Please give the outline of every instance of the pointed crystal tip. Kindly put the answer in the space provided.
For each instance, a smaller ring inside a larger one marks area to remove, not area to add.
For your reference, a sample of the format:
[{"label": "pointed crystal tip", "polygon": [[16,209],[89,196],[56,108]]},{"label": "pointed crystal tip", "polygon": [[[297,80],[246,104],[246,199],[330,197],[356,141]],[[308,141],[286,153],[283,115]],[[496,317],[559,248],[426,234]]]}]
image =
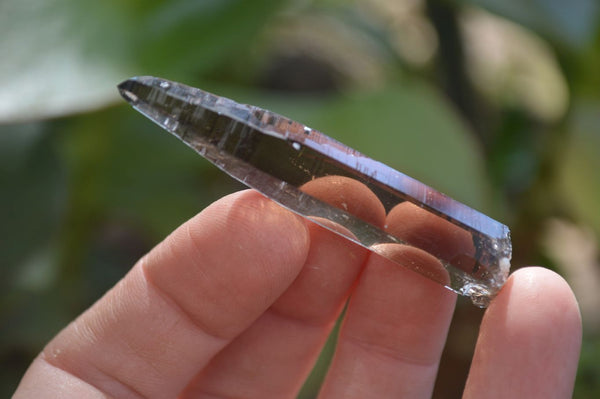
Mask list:
[{"label": "pointed crystal tip", "polygon": [[139,99],[137,95],[134,94],[132,90],[134,86],[134,82],[135,78],[129,79],[124,81],[117,86],[120,94],[126,101],[133,105],[137,103]]}]

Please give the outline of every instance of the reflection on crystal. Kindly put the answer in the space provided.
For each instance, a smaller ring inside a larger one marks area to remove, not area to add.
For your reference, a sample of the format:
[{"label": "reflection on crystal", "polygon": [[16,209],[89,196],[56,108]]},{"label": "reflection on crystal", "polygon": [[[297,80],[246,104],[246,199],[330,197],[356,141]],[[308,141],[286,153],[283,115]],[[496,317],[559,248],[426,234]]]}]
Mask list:
[{"label": "reflection on crystal", "polygon": [[124,98],[144,115],[179,138],[192,148],[230,175],[289,209],[395,262],[413,270],[463,295],[469,296],[477,306],[486,307],[506,280],[510,266],[511,248],[509,229],[504,225],[379,162],[375,161],[308,127],[266,110],[246,105],[177,83],[151,77],[137,77],[124,82],[118,87]]}]

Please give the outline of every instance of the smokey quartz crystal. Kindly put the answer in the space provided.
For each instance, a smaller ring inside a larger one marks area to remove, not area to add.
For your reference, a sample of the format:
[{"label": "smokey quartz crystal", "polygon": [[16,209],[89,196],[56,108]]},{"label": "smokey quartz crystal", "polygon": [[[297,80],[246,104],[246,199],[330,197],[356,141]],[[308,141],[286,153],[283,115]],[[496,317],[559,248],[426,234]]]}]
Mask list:
[{"label": "smokey quartz crystal", "polygon": [[[288,209],[374,252],[427,277],[462,295],[470,297],[476,306],[486,307],[505,282],[510,268],[511,242],[508,227],[410,177],[364,155],[325,135],[302,124],[264,109],[235,102],[186,85],[154,77],[136,77],[119,84],[119,92],[133,107],[158,125],[174,135],[225,172]],[[352,198],[335,199],[335,184],[353,184],[375,195],[387,215],[387,222],[376,224],[362,213],[353,211]],[[405,257],[391,256],[390,246],[426,253],[428,261],[416,262]],[[320,182],[329,188],[327,195],[315,187]]]}]

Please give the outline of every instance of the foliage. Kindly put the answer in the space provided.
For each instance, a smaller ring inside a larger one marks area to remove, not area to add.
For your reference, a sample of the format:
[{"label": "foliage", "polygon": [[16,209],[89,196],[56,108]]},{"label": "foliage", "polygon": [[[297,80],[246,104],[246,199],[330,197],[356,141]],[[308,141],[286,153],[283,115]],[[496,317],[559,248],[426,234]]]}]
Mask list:
[{"label": "foliage", "polygon": [[[354,2],[273,0],[136,1],[6,0],[0,3],[0,53],[4,55],[0,68],[0,264],[3,275],[0,299],[0,395],[10,395],[31,359],[58,330],[110,288],[138,258],[184,220],[224,194],[242,187],[128,108],[118,97],[115,85],[133,75],[155,75],[195,85],[239,101],[261,105],[312,126],[507,223],[514,232],[516,266],[544,261],[569,278],[570,270],[543,248],[546,222],[559,217],[594,232],[597,247],[600,243],[600,161],[600,96],[597,72],[600,68],[600,6],[592,0],[573,0],[566,8],[557,0],[526,2],[492,0],[428,1],[358,0]],[[585,397],[597,397],[598,360],[588,356],[583,358],[576,392]],[[598,348],[597,331],[587,330],[585,347]],[[520,37],[509,52],[495,39]],[[302,393],[311,398],[318,384],[310,382]],[[310,379],[319,382],[323,369]]]}]

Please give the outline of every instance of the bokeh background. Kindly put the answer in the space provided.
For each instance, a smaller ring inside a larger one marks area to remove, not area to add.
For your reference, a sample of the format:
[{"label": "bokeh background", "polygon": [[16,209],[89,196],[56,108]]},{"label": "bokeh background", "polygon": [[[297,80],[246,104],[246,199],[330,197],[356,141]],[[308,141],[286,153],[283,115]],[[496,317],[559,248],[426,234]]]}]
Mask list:
[{"label": "bokeh background", "polygon": [[[600,3],[595,0],[339,0],[129,0],[93,1],[71,0],[1,0],[0,13],[0,397],[10,396],[29,362],[58,330],[102,295],[147,251],[173,229],[219,197],[242,187],[119,100],[115,85],[133,75],[154,75],[176,80],[245,102],[265,107],[312,126],[508,224],[514,235],[514,267],[537,263],[560,272],[571,284],[580,302],[585,332],[575,398],[600,398]],[[461,298],[452,326],[434,398],[457,398],[461,395],[482,312]],[[299,397],[315,397],[334,344],[333,338]]]}]

